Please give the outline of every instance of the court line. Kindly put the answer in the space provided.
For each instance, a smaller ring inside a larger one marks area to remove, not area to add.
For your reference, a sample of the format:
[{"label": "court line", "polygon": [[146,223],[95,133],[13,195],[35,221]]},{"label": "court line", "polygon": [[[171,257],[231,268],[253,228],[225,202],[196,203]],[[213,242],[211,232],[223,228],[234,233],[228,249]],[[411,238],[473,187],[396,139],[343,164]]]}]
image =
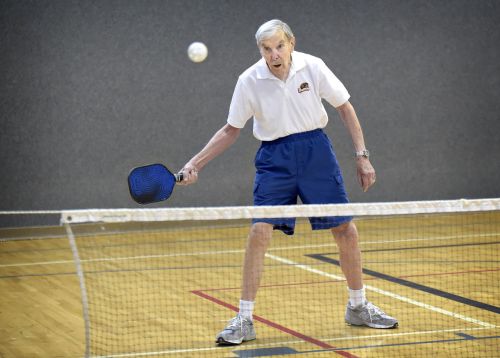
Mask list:
[{"label": "court line", "polygon": [[[461,338],[457,338],[437,340],[426,341],[412,342],[399,343],[387,344],[369,345],[349,347],[337,348],[343,350],[366,349],[380,348],[389,347],[395,347],[428,344],[446,343],[453,342],[471,341],[477,340],[496,339],[500,338],[500,336],[470,337],[457,334]],[[327,349],[325,350],[316,350],[299,352],[296,354],[305,354],[326,352],[330,351],[335,352],[335,350]]]},{"label": "court line", "polygon": [[[358,357],[348,352],[345,352],[334,347],[327,343],[312,337],[303,334],[299,332],[283,326],[275,322],[268,320],[261,316],[253,315],[253,319],[257,321],[265,324],[280,331],[288,334],[300,339],[304,341],[325,349],[332,349],[335,353],[340,355],[344,357],[353,358]],[[196,295],[217,304],[237,312],[239,311],[239,308],[224,301],[218,299],[201,291],[196,291],[190,291]]]},{"label": "court line", "polygon": [[[365,289],[417,306],[423,308],[455,318],[486,327],[492,328],[497,326],[490,323],[485,322],[453,312],[424,303],[395,293],[377,288],[377,287],[364,284]],[[343,277],[325,272],[311,267],[309,265],[299,264],[291,260],[270,254],[266,252],[266,257],[302,269],[306,271],[337,280],[344,279]]]},{"label": "court line", "polygon": [[[99,258],[93,259],[83,259],[79,261],[83,262],[98,262],[117,261],[132,260],[149,259],[160,258],[175,257],[207,255],[227,254],[240,253],[244,253],[245,249],[241,249],[237,250],[211,251],[202,252],[186,253],[163,254],[151,255],[130,256],[124,257]],[[56,260],[54,261],[45,261],[29,263],[4,264],[0,265],[0,268],[7,267],[15,267],[43,265],[71,264],[75,262],[72,260]]]},{"label": "court line", "polygon": [[[322,338],[321,343],[346,340],[355,340],[375,338],[375,339],[383,337],[394,338],[402,336],[423,335],[429,334],[444,333],[485,330],[498,328],[496,325],[491,327],[474,327],[437,330],[425,331],[404,332],[396,333],[372,335],[329,338]],[[200,290],[196,291],[190,291],[213,302],[228,308],[238,313],[238,308],[232,305],[207,294]],[[299,340],[295,341],[289,341],[275,342],[264,344],[245,344],[245,349],[280,345],[287,344],[298,344],[303,343],[304,340]],[[371,348],[379,348],[378,344],[371,346],[350,347],[344,348],[327,348],[323,350],[299,352],[297,353],[309,353],[326,351],[339,352],[336,350],[350,350],[358,348],[362,349]],[[432,343],[439,343],[442,341],[426,341],[422,342],[411,342],[392,344],[393,345],[410,345]],[[459,340],[466,340],[462,338],[461,339],[443,340],[443,342]],[[391,344],[383,345],[384,346],[391,346]]]},{"label": "court line", "polygon": [[127,353],[111,354],[106,354],[105,356],[95,355],[90,356],[90,358],[116,358],[133,357],[137,357],[156,356],[166,354],[192,353],[198,352],[202,352],[218,350],[224,349],[220,347],[207,347],[205,348],[179,349],[175,350],[156,351],[146,352]]},{"label": "court line", "polygon": [[[441,333],[449,333],[469,331],[481,331],[495,329],[498,327],[488,328],[490,327],[462,327],[464,328],[443,329],[439,330],[421,331],[404,332],[383,334],[372,335],[335,337],[336,338],[322,338],[322,341],[326,342],[337,341],[354,340],[375,339],[383,337],[386,338],[395,338],[403,336],[428,335],[433,335]],[[244,346],[250,348],[271,346],[289,344],[298,344],[303,343],[303,340],[287,340],[287,341],[264,343],[258,344],[246,343]]]},{"label": "court line", "polygon": [[477,327],[461,328],[447,329],[424,331],[402,332],[385,334],[371,335],[359,336],[341,337],[322,339],[325,341],[339,341],[344,340],[367,339],[384,337],[388,338],[392,338],[404,336],[421,335],[431,334],[431,335],[439,333],[449,333],[467,331],[488,330],[497,328],[497,326],[493,327]]},{"label": "court line", "polygon": [[[488,233],[486,234],[471,234],[448,236],[444,236],[429,238],[413,238],[393,240],[369,241],[360,241],[359,244],[364,245],[403,242],[448,240],[459,239],[497,237],[500,233]],[[16,241],[24,241],[62,239],[67,239],[67,234],[58,234],[56,235],[24,236],[20,237],[4,237],[0,238],[0,243]],[[105,232],[105,235],[110,236],[125,234],[133,234],[138,232],[142,233],[151,234],[164,233],[166,230],[156,229],[149,230],[145,229],[139,230],[110,230]],[[276,248],[270,248],[269,250],[275,249],[279,250],[325,247],[337,246],[333,240],[331,243],[323,244],[295,246]],[[182,240],[169,242],[169,244],[188,244],[198,242],[229,240],[233,240],[234,238],[215,237],[215,238],[195,240]],[[79,238],[86,237],[94,237],[101,233],[84,233],[78,235]],[[106,245],[106,247],[113,247],[136,246],[136,244],[118,244],[114,245]],[[293,238],[299,238],[310,237],[310,235],[299,233],[295,233]],[[39,249],[39,251],[45,251],[64,250],[64,248],[54,248],[50,249]],[[33,250],[17,250],[8,252],[28,252]],[[215,228],[226,227],[224,224],[220,226],[209,226]],[[237,239],[246,240],[246,236]],[[145,243],[153,245],[155,243]],[[181,231],[180,228],[175,230]],[[167,232],[172,232],[172,229]]]},{"label": "court line", "polygon": [[399,276],[399,278],[423,277],[437,276],[450,275],[459,275],[473,273],[475,273],[496,272],[500,270],[500,268],[496,268],[494,269],[474,270],[465,271],[445,272],[439,272],[424,274],[403,275]]},{"label": "court line", "polygon": [[[385,337],[391,338],[401,336],[421,335],[443,333],[447,333],[468,331],[487,330],[491,328],[479,327],[469,328],[462,328],[427,331],[419,331],[398,333],[374,335],[358,336],[352,336],[321,339],[325,342],[347,340],[355,340],[376,338]],[[203,348],[192,348],[147,352],[125,353],[102,356],[91,356],[91,358],[103,358],[108,357],[112,358],[131,357],[151,356],[163,354],[194,353],[208,351],[229,350],[235,347],[207,347]],[[257,344],[253,343],[247,343],[243,346],[246,348],[254,348],[305,343],[303,340],[288,340],[284,341]],[[299,352],[303,354],[308,352]]]},{"label": "court line", "polygon": [[500,242],[496,241],[494,242],[490,242],[470,243],[452,244],[442,245],[420,246],[415,247],[393,248],[373,249],[367,250],[363,250],[363,252],[380,252],[401,251],[412,250],[423,249],[421,250],[428,249],[442,248],[457,247],[475,246],[486,245],[495,245],[500,244]]},{"label": "court line", "polygon": [[[439,297],[449,299],[459,303],[489,311],[495,313],[500,313],[500,308],[492,305],[470,299],[431,287],[427,286],[403,279],[399,277],[392,276],[369,269],[363,268],[363,273],[381,279],[424,292],[435,295]],[[327,254],[312,254],[307,256],[320,261],[335,265],[340,267],[340,261],[326,256]]]},{"label": "court line", "polygon": [[[126,272],[155,271],[185,269],[214,268],[210,267],[198,266],[200,267],[192,267],[170,268],[163,267],[150,269],[152,268],[120,270],[110,270],[90,271],[86,271],[86,274],[94,274],[109,273]],[[32,274],[10,275],[6,275],[0,276],[0,279],[25,278],[30,277],[42,277],[59,276],[76,275],[75,270],[70,272],[64,272],[42,273]],[[449,275],[490,272],[495,272],[500,271],[500,267],[495,269],[479,270],[452,272],[447,272],[428,274],[404,275],[399,278],[421,277],[442,275],[440,276]],[[333,283],[338,283],[342,281],[327,280],[329,281],[313,282],[301,282],[285,284],[265,285],[259,286],[262,288],[267,288],[292,286],[320,284]],[[203,291],[215,291],[236,290],[240,290],[242,287],[225,287],[221,288],[211,288],[203,289]],[[219,268],[226,267],[236,267],[241,268],[241,265],[236,265],[234,266],[216,266]],[[364,281],[377,280],[377,278],[365,278]]]},{"label": "court line", "polygon": [[[436,276],[459,275],[473,273],[496,272],[500,271],[500,268],[494,268],[496,269],[474,270],[467,271],[445,272],[439,272],[428,274],[424,274],[404,275],[398,277],[400,278],[423,277]],[[341,281],[335,280],[328,280],[326,281],[317,281],[299,282],[282,284],[278,284],[260,285],[259,288],[267,288],[284,287],[295,286],[310,285],[325,284],[338,283]],[[207,288],[202,290],[211,292],[216,291],[222,291],[241,290],[240,286],[236,287],[209,288]],[[369,277],[364,279],[365,281],[376,280],[378,279],[374,277]],[[344,281],[346,281],[344,277]]]},{"label": "court line", "polygon": [[[111,258],[84,259],[80,262],[93,262],[144,259],[159,258],[174,257],[191,256],[204,255],[225,254],[244,253],[245,249],[240,249],[236,250],[232,250],[210,251],[185,253],[164,254],[158,255],[147,255],[123,257]],[[55,260],[51,261],[44,261],[28,263],[0,264],[0,268],[7,267],[18,267],[44,265],[72,264],[74,260]],[[467,238],[464,236],[451,236],[444,238],[435,238],[395,240],[391,241],[390,240],[366,242],[360,242],[360,244],[391,243],[398,242],[432,241],[439,240],[445,240],[461,238]],[[328,247],[337,246],[333,241],[331,244],[304,245],[283,247],[272,247],[267,250],[269,251],[285,251],[289,250]],[[480,237],[494,236],[498,236],[499,234],[487,234],[483,235],[472,235],[473,237],[482,236]],[[498,244],[498,242],[491,243],[485,242],[487,243],[476,243],[479,244]],[[371,252],[375,250],[361,250],[364,252]],[[457,244],[453,246],[459,246],[462,244]],[[443,247],[441,245],[435,247]],[[429,249],[433,247],[425,247]],[[399,248],[402,250],[406,248]]]}]

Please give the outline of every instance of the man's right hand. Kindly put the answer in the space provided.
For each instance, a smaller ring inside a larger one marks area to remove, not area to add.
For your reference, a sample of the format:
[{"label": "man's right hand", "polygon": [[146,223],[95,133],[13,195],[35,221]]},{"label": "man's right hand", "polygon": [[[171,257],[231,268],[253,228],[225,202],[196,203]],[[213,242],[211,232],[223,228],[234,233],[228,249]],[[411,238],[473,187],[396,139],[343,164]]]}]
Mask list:
[{"label": "man's right hand", "polygon": [[183,180],[177,184],[183,185],[187,185],[194,184],[198,179],[198,170],[193,164],[189,163],[187,163],[180,172],[183,174]]}]

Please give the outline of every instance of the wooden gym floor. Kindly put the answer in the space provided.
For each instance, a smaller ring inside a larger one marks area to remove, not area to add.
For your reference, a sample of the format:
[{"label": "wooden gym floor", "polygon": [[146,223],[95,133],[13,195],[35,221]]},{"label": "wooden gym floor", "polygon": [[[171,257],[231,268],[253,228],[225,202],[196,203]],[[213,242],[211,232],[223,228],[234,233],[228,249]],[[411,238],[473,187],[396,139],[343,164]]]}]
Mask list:
[{"label": "wooden gym floor", "polygon": [[[500,213],[473,214],[357,219],[363,254],[364,279],[369,299],[400,322],[398,329],[384,330],[348,326],[343,318],[347,296],[346,285],[339,266],[337,249],[328,231],[311,231],[306,221],[298,221],[295,235],[291,237],[276,233],[266,258],[266,267],[255,310],[256,340],[239,346],[217,347],[214,342],[215,335],[235,313],[239,300],[241,272],[248,222],[213,226],[206,223],[192,224],[118,225],[83,225],[70,227],[78,246],[89,304],[89,321],[90,355],[112,357],[261,357],[295,355],[310,357],[342,356],[347,357],[500,357],[500,272]],[[85,355],[85,330],[80,287],[65,228],[0,229],[0,357],[81,357]]]}]

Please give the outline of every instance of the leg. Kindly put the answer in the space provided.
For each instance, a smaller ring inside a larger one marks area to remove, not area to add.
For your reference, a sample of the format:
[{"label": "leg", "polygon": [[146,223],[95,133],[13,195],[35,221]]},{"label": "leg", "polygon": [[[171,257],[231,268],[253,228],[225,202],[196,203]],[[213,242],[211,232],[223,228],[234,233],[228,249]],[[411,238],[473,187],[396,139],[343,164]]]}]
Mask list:
[{"label": "leg", "polygon": [[[266,223],[255,223],[251,228],[248,240],[244,259],[242,285],[241,299],[245,301],[254,301],[259,287],[263,271],[265,255],[272,236],[273,225]],[[216,336],[216,342],[221,345],[228,345],[241,344],[242,342],[252,340],[256,338],[254,327],[251,318],[245,316],[240,313],[236,317],[231,320],[225,329]]]},{"label": "leg", "polygon": [[362,275],[361,254],[358,245],[358,234],[356,226],[353,222],[349,222],[331,229],[332,232],[338,246],[340,254],[340,262],[341,268],[345,276],[350,289],[357,290],[363,288]]},{"label": "leg", "polygon": [[[351,290],[359,290],[363,288],[362,275],[361,255],[358,243],[358,234],[357,229],[354,223],[350,222],[331,229],[338,246],[340,254],[340,262],[341,268],[347,280],[348,286]],[[348,302],[345,318],[346,322],[352,325],[365,326],[376,328],[394,328],[398,326],[398,321],[394,318],[384,313],[381,309],[366,300],[362,305],[354,307]],[[364,292],[362,297],[364,298]]]},{"label": "leg", "polygon": [[272,236],[273,226],[267,223],[255,223],[251,228],[246,249],[243,270],[242,287],[241,300],[254,301],[255,299],[262,275],[265,255]]}]

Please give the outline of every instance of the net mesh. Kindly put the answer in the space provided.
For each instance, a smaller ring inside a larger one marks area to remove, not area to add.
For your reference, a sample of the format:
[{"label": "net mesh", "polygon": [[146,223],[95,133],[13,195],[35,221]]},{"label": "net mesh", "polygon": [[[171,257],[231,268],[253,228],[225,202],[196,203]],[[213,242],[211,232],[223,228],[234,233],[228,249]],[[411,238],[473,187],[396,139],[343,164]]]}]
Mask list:
[{"label": "net mesh", "polygon": [[[173,209],[138,209],[67,211],[62,213],[62,220],[71,243],[79,277],[86,331],[86,356],[114,357],[165,356],[186,357],[201,356],[226,357],[244,357],[301,354],[312,356],[338,355],[352,357],[422,356],[426,355],[470,357],[498,355],[499,346],[499,277],[500,199],[466,201],[355,204],[256,208],[252,207]],[[215,336],[237,312],[241,293],[242,269],[250,224],[253,218],[297,217],[295,233],[292,237],[275,230],[264,260],[264,270],[255,305],[254,318],[257,339],[238,346],[220,347],[215,344]],[[348,297],[347,284],[340,265],[338,248],[329,230],[311,230],[308,217],[339,216],[353,215],[359,233],[363,262],[363,279],[368,300],[399,321],[399,328],[387,330],[348,325],[344,319]]]}]

